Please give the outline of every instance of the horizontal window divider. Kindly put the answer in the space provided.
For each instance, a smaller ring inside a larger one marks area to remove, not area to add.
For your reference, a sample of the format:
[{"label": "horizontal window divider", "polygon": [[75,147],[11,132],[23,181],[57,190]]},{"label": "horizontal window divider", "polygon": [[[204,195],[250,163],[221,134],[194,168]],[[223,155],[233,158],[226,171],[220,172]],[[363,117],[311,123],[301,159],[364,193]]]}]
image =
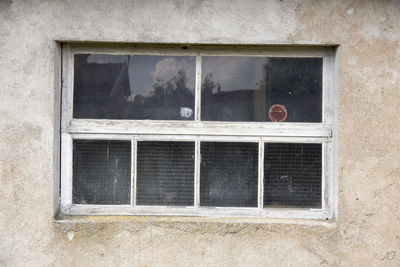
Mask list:
[{"label": "horizontal window divider", "polygon": [[331,138],[321,137],[300,137],[296,136],[288,137],[280,136],[264,137],[242,136],[217,136],[187,135],[144,135],[114,134],[81,133],[73,133],[69,135],[74,139],[101,140],[126,140],[137,139],[138,142],[143,141],[200,141],[237,142],[252,142],[256,143],[260,142],[274,142],[297,143],[327,143],[332,141]]},{"label": "horizontal window divider", "polygon": [[91,120],[74,120],[67,129],[62,129],[62,132],[69,133],[77,133],[132,134],[136,134],[149,135],[153,134],[168,135],[201,135],[224,136],[280,136],[323,137],[332,137],[332,126],[327,124],[297,123],[284,124],[276,123],[250,123],[246,122],[232,123],[222,123],[218,122],[214,123],[206,122],[157,122],[117,121],[107,121],[103,120],[99,121]]},{"label": "horizontal window divider", "polygon": [[64,214],[75,215],[114,215],[151,216],[155,215],[160,216],[182,216],[205,217],[222,217],[233,216],[267,218],[293,218],[316,219],[330,219],[331,215],[328,211],[313,209],[279,209],[275,208],[271,209],[266,208],[262,209],[257,208],[225,207],[199,207],[199,208],[192,206],[173,207],[163,206],[140,206],[132,207],[128,205],[71,205]]}]

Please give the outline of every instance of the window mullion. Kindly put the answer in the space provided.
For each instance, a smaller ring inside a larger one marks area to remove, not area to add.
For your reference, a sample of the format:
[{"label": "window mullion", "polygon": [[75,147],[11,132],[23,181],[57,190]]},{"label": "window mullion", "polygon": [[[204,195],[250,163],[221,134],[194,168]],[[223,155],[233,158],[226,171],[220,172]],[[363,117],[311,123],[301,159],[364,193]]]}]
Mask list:
[{"label": "window mullion", "polygon": [[263,206],[264,190],[264,180],[263,182],[264,176],[264,143],[265,142],[261,141],[259,143],[259,148],[258,167],[258,207],[262,213]]},{"label": "window mullion", "polygon": [[136,205],[136,198],[137,186],[136,188],[137,180],[137,139],[135,136],[135,138],[131,140],[131,186],[131,204],[134,208]]},{"label": "window mullion", "polygon": [[195,142],[195,168],[194,179],[195,179],[194,184],[194,205],[197,209],[200,205],[200,163],[201,159],[200,148],[200,142],[201,141],[197,140]]},{"label": "window mullion", "polygon": [[201,119],[201,70],[202,58],[199,53],[196,57],[196,69],[195,88],[195,121],[200,121]]}]

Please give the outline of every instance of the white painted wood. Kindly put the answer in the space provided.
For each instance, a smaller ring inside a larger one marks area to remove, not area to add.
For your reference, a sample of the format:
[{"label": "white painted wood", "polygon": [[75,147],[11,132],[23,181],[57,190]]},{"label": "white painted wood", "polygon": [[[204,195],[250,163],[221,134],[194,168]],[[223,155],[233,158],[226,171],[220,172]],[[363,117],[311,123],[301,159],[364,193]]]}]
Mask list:
[{"label": "white painted wood", "polygon": [[62,213],[68,213],[68,209],[72,204],[72,139],[70,135],[63,133],[61,136],[61,199],[60,208]]},{"label": "white painted wood", "polygon": [[137,146],[136,139],[131,139],[131,204],[133,207],[136,206],[136,173],[137,151]]},{"label": "white painted wood", "polygon": [[335,49],[333,79],[332,84],[332,93],[333,91],[332,103],[334,112],[333,117],[333,134],[331,147],[330,164],[331,167],[330,172],[331,186],[332,184],[330,199],[331,207],[328,211],[332,219],[338,220],[338,198],[339,186],[338,182],[339,170],[339,152],[338,123],[338,111],[340,90],[339,89],[339,62],[341,53],[340,52],[341,47],[337,46]]},{"label": "white painted wood", "polygon": [[325,200],[327,204],[326,203],[325,209],[328,213],[327,217],[330,219],[333,218],[333,214],[335,202],[335,196],[334,192],[335,187],[334,178],[334,168],[333,170],[334,162],[333,152],[334,152],[333,142],[329,142],[324,145],[326,148],[325,155],[324,153],[326,167],[327,169],[325,172],[325,189],[326,193]]},{"label": "white painted wood", "polygon": [[[333,155],[335,150],[332,135],[337,126],[336,110],[337,94],[337,58],[333,47],[314,47],[264,46],[260,45],[248,46],[222,45],[218,46],[177,44],[173,45],[133,44],[119,44],[115,45],[74,43],[64,45],[62,52],[62,75],[61,152],[61,213],[75,215],[151,215],[174,216],[239,217],[326,219],[333,218],[333,208],[338,206],[334,195],[336,183],[334,178],[335,166]],[[77,53],[88,53],[157,55],[196,56],[195,107],[195,121],[107,120],[72,119],[73,101],[73,55]],[[201,60],[203,56],[218,56],[291,57],[323,57],[323,123],[282,123],[260,122],[213,122],[201,121]],[[323,147],[322,194],[322,209],[279,209],[263,208],[263,172],[264,142],[321,143]],[[132,148],[131,205],[72,205],[72,139],[131,140]],[[258,206],[254,208],[213,208],[200,206],[200,141],[254,142],[259,144]],[[136,206],[136,156],[137,142],[146,140],[160,141],[195,141],[195,184],[194,207]]]},{"label": "white painted wood", "polygon": [[101,140],[129,140],[133,138],[137,139],[139,141],[194,141],[198,140],[201,141],[235,142],[259,142],[260,140],[265,142],[282,143],[322,143],[331,142],[331,138],[303,137],[299,137],[295,136],[291,137],[273,137],[275,136],[267,137],[243,136],[234,136],[192,135],[137,135],[123,134],[119,135],[113,134],[94,134],[83,133],[79,134],[71,134],[73,139]]},{"label": "white painted wood", "polygon": [[260,210],[263,209],[264,187],[264,142],[263,142],[260,140],[258,148],[259,152],[258,159],[258,207]]},{"label": "white painted wood", "polygon": [[69,124],[72,118],[72,104],[73,96],[72,98],[73,76],[73,59],[71,51],[70,45],[66,44],[63,44],[62,49],[62,77],[61,100],[61,132],[68,132]]},{"label": "white painted wood", "polygon": [[200,205],[200,170],[201,158],[200,141],[198,140],[196,140],[195,145],[195,164],[194,183],[194,205],[195,207],[199,207]]},{"label": "white painted wood", "polygon": [[332,55],[333,48],[329,46],[324,47],[318,46],[293,46],[250,45],[196,45],[174,44],[99,44],[77,43],[71,43],[70,45],[73,53],[115,54],[122,55],[126,54],[163,55],[175,55],[179,56],[184,55],[196,55],[198,52],[201,55],[213,55],[236,56],[272,57],[324,57]]},{"label": "white painted wood", "polygon": [[334,121],[335,108],[334,103],[335,105],[334,98],[334,84],[333,86],[334,79],[335,59],[333,55],[329,55],[331,56],[324,57],[323,62],[323,122],[332,125]]},{"label": "white painted wood", "polygon": [[67,128],[64,132],[73,133],[81,133],[136,134],[167,134],[178,135],[185,134],[198,135],[251,136],[290,136],[313,137],[331,137],[332,133],[332,125],[313,123],[253,123],[245,122],[241,123],[213,122],[179,122],[143,121],[125,121],[115,120],[111,121],[103,120],[75,120],[71,120],[71,126]]},{"label": "white painted wood", "polygon": [[196,60],[196,69],[195,88],[195,121],[200,121],[201,119],[201,71],[202,57],[199,55],[197,55]]},{"label": "white painted wood", "polygon": [[322,163],[322,167],[321,171],[322,175],[321,180],[321,205],[323,210],[326,210],[327,206],[327,199],[329,196],[330,195],[326,193],[327,187],[326,183],[328,179],[329,181],[329,175],[327,175],[328,173],[329,167],[326,160],[327,160],[326,154],[326,145],[324,144],[321,145]]},{"label": "white painted wood", "polygon": [[315,209],[265,209],[261,210],[257,208],[236,208],[214,207],[203,207],[197,208],[192,206],[186,207],[149,206],[140,206],[132,207],[128,205],[122,205],[118,206],[112,205],[72,205],[69,210],[69,215],[148,215],[171,216],[190,216],[213,217],[250,217],[259,218],[263,217],[268,218],[293,218],[316,219],[328,219],[328,212],[326,211]]}]

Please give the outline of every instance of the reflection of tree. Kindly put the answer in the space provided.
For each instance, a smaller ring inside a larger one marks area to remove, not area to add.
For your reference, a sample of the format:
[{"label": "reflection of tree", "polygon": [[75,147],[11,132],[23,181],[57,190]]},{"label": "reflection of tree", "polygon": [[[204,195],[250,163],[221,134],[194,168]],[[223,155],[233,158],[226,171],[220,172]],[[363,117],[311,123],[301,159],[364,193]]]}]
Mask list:
[{"label": "reflection of tree", "polygon": [[312,96],[320,94],[320,89],[322,73],[322,63],[321,59],[315,58],[271,58],[268,65],[270,85],[274,90],[270,93],[274,95],[292,96]]},{"label": "reflection of tree", "polygon": [[214,88],[217,88],[217,93],[219,94],[221,91],[221,87],[219,83],[217,83],[215,84],[213,80],[213,72],[210,72],[205,76],[204,81],[202,84],[202,94],[207,95],[212,95],[213,93]]},{"label": "reflection of tree", "polygon": [[154,89],[150,96],[144,98],[144,104],[161,106],[176,107],[180,107],[185,106],[192,107],[194,100],[194,96],[191,90],[186,85],[189,80],[185,71],[179,70],[177,74],[168,81],[167,82],[163,82],[159,80],[154,84]]},{"label": "reflection of tree", "polygon": [[269,58],[262,68],[263,77],[257,84],[257,89],[245,88],[238,90],[233,90],[230,88],[221,88],[220,84],[214,81],[213,73],[209,73],[204,77],[202,85],[202,117],[206,120],[239,121],[271,121],[268,117],[268,112],[270,107],[275,104],[280,104],[285,106],[288,112],[286,122],[321,122],[322,84],[322,60],[318,58]]},{"label": "reflection of tree", "polygon": [[322,108],[322,60],[319,58],[270,58],[267,68],[268,74],[268,93],[268,107],[274,104],[281,104],[285,106],[288,112],[286,121],[291,122],[321,122]]}]

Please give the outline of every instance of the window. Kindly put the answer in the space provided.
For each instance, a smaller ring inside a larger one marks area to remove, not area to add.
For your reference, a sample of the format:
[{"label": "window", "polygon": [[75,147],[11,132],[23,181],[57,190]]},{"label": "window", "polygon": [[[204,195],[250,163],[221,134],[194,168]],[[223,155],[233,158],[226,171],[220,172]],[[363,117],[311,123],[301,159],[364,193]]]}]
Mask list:
[{"label": "window", "polygon": [[266,217],[327,219],[333,217],[333,177],[332,173],[334,116],[334,49],[329,47],[197,46],[117,45],[63,44],[63,73],[61,133],[61,210],[62,214],[81,215],[99,214],[112,215],[156,215]]}]

